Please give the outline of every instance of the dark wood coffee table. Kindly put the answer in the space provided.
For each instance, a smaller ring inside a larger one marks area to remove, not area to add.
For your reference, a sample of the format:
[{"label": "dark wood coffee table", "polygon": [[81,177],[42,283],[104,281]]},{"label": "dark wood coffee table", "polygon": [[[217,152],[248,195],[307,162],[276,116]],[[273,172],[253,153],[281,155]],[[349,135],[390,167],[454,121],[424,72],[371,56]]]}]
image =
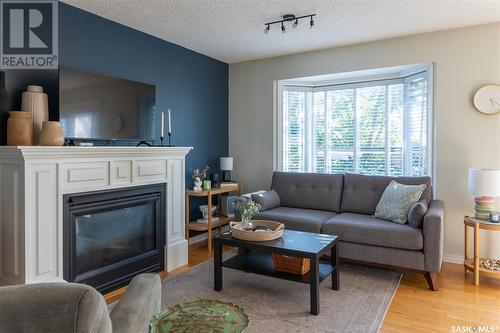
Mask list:
[{"label": "dark wood coffee table", "polygon": [[[273,241],[257,242],[244,241],[232,237],[231,233],[226,233],[214,239],[215,246],[214,261],[214,288],[217,292],[222,290],[222,267],[225,267],[256,274],[297,282],[305,283],[310,285],[310,313],[317,316],[320,310],[319,301],[319,284],[332,273],[332,289],[339,290],[339,278],[337,236],[289,230],[285,230],[281,238]],[[311,260],[311,270],[304,275],[297,275],[275,271],[272,259],[272,253],[307,258]],[[240,249],[237,255],[222,262],[222,245],[236,247]],[[326,254],[330,254],[331,259],[329,263],[320,263],[320,258]]]}]

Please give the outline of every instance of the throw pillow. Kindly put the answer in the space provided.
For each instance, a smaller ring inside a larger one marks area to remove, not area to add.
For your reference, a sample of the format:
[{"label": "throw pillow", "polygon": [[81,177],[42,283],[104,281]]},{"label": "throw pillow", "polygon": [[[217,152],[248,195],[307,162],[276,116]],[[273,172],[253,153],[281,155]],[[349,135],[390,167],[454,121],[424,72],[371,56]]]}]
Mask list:
[{"label": "throw pillow", "polygon": [[412,205],[409,210],[408,215],[408,222],[411,227],[417,228],[421,228],[423,224],[424,217],[427,212],[428,208],[427,202],[425,199],[421,199],[420,201]]},{"label": "throw pillow", "polygon": [[252,200],[260,204],[262,208],[261,207],[261,211],[265,211],[270,209],[275,208],[280,206],[280,199],[277,192],[275,190],[271,190],[271,191],[252,194]]},{"label": "throw pillow", "polygon": [[405,224],[408,220],[408,212],[410,208],[414,203],[418,202],[426,186],[425,184],[419,185],[407,185],[401,184],[393,180],[389,184],[384,191],[375,211],[375,217],[382,219],[387,220],[401,224]]}]

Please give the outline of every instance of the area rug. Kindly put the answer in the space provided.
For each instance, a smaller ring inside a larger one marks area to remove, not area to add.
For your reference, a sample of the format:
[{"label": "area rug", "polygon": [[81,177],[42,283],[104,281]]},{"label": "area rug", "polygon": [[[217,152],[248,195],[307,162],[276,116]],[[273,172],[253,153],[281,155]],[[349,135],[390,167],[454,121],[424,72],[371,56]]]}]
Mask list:
[{"label": "area rug", "polygon": [[[309,314],[309,285],[266,277],[225,268],[223,268],[223,290],[219,292],[213,291],[213,261],[208,261],[163,281],[162,310],[180,303],[202,299],[212,299],[239,305],[249,317],[249,323],[245,333],[260,332],[270,333],[281,332],[378,332],[388,307],[397,288],[401,277],[399,273],[346,264],[340,266],[340,291],[331,290],[331,277],[320,284],[320,314],[316,316]],[[235,252],[229,251],[224,257],[232,256]]]}]

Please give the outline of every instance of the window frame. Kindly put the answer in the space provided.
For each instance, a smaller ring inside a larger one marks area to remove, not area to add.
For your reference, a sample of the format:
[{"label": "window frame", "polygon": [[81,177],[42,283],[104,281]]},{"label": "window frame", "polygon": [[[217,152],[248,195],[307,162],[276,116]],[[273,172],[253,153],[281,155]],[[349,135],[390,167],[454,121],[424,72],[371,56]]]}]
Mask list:
[{"label": "window frame", "polygon": [[[377,76],[356,77],[356,79],[329,80],[321,84],[314,82],[314,85],[306,85],[302,83],[295,83],[294,80],[278,80],[274,81],[273,98],[274,102],[273,113],[273,170],[278,171],[283,169],[283,94],[285,90],[295,90],[313,92],[333,90],[330,88],[335,87],[335,90],[345,88],[355,88],[380,85],[380,82],[385,82],[384,85],[392,83],[402,83],[407,78],[421,73],[425,73],[427,81],[427,147],[427,154],[426,159],[428,176],[433,177],[435,174],[435,153],[434,144],[435,140],[434,101],[434,63],[413,65],[411,69],[398,73],[389,73]],[[404,143],[403,150],[408,146]],[[387,150],[388,146],[386,141],[385,149]],[[404,121],[404,127],[408,123]],[[387,134],[385,140],[389,140]],[[315,172],[314,169],[309,172]],[[404,89],[407,89],[405,84]]]}]

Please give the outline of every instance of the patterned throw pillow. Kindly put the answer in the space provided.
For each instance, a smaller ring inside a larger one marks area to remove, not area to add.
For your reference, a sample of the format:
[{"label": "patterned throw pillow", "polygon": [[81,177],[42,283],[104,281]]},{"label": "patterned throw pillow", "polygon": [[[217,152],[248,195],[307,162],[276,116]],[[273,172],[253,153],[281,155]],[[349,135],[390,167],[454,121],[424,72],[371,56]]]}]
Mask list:
[{"label": "patterned throw pillow", "polygon": [[407,185],[401,184],[393,180],[389,184],[386,188],[376,208],[375,217],[382,219],[387,220],[401,224],[407,223],[408,219],[408,212],[411,206],[417,202],[418,202],[426,186],[425,184],[419,185]]}]

